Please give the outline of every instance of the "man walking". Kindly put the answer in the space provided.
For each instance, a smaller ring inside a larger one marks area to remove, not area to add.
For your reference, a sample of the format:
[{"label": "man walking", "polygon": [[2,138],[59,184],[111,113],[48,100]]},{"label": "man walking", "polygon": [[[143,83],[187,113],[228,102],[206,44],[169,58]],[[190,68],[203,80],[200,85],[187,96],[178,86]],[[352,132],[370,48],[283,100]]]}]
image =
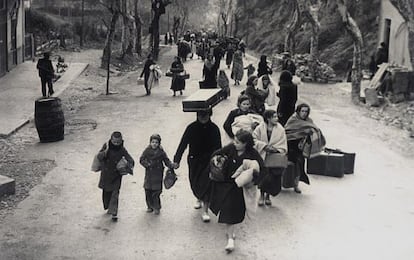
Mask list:
[{"label": "man walking", "polygon": [[54,91],[53,90],[53,84],[52,80],[54,76],[54,69],[52,63],[49,58],[50,58],[50,54],[49,52],[45,52],[43,58],[38,60],[37,67],[41,80],[42,96],[46,98],[46,83],[48,86],[48,96],[49,96],[53,95]]}]

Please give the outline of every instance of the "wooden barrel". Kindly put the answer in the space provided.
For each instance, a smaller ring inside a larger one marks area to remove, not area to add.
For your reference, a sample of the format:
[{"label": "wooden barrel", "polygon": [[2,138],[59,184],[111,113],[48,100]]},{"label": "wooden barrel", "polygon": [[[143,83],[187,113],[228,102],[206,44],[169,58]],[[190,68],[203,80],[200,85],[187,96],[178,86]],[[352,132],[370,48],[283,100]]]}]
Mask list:
[{"label": "wooden barrel", "polygon": [[35,123],[37,131],[39,136],[40,142],[53,142],[65,139],[64,138],[64,125],[65,121],[60,99],[56,97],[49,98],[42,98],[35,101]]}]

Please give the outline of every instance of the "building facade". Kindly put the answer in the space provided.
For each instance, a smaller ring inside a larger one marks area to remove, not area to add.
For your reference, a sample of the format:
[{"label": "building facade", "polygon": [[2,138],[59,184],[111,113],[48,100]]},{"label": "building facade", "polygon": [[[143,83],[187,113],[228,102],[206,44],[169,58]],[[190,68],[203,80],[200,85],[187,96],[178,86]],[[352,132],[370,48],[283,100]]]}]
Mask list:
[{"label": "building facade", "polygon": [[411,62],[410,56],[409,45],[409,34],[408,21],[406,21],[395,6],[388,0],[382,0],[381,2],[380,25],[379,42],[385,42],[389,48],[389,63],[395,63],[402,66],[406,67],[410,70],[413,70],[413,66]]},{"label": "building facade", "polygon": [[25,17],[23,0],[0,0],[0,77],[5,75],[9,71],[24,61],[25,29]]}]

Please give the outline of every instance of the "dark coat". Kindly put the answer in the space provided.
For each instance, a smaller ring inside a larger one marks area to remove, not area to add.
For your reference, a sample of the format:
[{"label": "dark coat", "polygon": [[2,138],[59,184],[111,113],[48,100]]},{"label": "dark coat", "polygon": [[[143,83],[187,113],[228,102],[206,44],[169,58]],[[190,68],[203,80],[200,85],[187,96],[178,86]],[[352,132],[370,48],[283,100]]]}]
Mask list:
[{"label": "dark coat", "polygon": [[[244,197],[243,193],[243,189],[237,186],[234,179],[231,177],[237,169],[237,168],[241,166],[244,159],[255,160],[259,162],[261,174],[264,172],[264,163],[259,153],[255,149],[247,150],[241,155],[239,156],[235,147],[234,144],[230,144],[215,152],[213,155],[217,154],[226,155],[228,158],[225,171],[224,172],[225,182],[218,182],[212,181],[212,186],[210,200],[210,208],[215,215],[219,215],[218,223],[235,224],[241,223],[244,219],[246,210]],[[260,178],[257,175],[255,179]]]},{"label": "dark coat", "polygon": [[217,86],[217,73],[219,65],[218,61],[216,60],[214,64],[210,66],[207,66],[205,63],[203,68],[204,84],[205,88],[216,88]]},{"label": "dark coat", "polygon": [[180,62],[174,61],[171,65],[170,71],[173,73],[172,81],[170,89],[174,91],[184,90],[185,88],[185,80],[176,76],[180,73],[184,71],[184,67],[182,63]]},{"label": "dark coat", "polygon": [[145,169],[144,188],[150,190],[162,190],[162,185],[164,169],[164,165],[172,169],[172,164],[165,152],[162,148],[154,149],[148,146],[141,155],[140,159],[140,163]]},{"label": "dark coat", "polygon": [[200,123],[198,120],[188,125],[182,137],[174,158],[174,162],[179,163],[185,150],[188,145],[189,149],[187,160],[189,168],[189,177],[190,185],[194,195],[199,199],[205,201],[208,199],[210,188],[210,181],[207,169],[212,153],[221,147],[221,138],[219,129],[216,124],[210,121],[205,124]]},{"label": "dark coat", "polygon": [[106,191],[110,191],[119,190],[121,186],[122,176],[116,168],[117,163],[120,161],[123,156],[129,163],[131,170],[135,164],[133,159],[123,145],[118,149],[116,149],[109,140],[109,149],[107,149],[107,143],[104,144],[102,148],[99,152],[97,157],[102,163],[102,168],[98,187]]},{"label": "dark coat", "polygon": [[234,134],[232,131],[232,130],[231,126],[235,119],[237,117],[241,115],[246,115],[250,113],[252,114],[256,114],[256,112],[252,110],[244,111],[243,112],[240,108],[236,108],[229,113],[223,125],[223,127],[225,131],[228,135],[229,137],[234,138]]},{"label": "dark coat", "polygon": [[231,65],[231,64],[233,60],[234,49],[232,47],[228,47],[226,53],[226,65],[229,65],[227,66]]},{"label": "dark coat", "polygon": [[298,96],[297,91],[297,85],[296,85],[291,82],[281,82],[279,83],[280,89],[278,93],[279,101],[279,103],[277,109],[277,110],[279,117],[279,122],[284,126],[289,118],[294,113],[297,100]]},{"label": "dark coat", "polygon": [[[292,76],[295,75],[296,71],[296,67],[293,61],[289,59],[288,59],[283,63],[282,70],[286,70],[290,72]],[[289,60],[290,62],[290,63],[288,62]]]},{"label": "dark coat", "polygon": [[52,79],[54,76],[54,69],[52,63],[49,59],[43,58],[38,60],[37,66],[36,66],[39,71],[39,76],[42,78],[48,79]]},{"label": "dark coat", "polygon": [[144,76],[145,81],[147,81],[149,77],[150,73],[150,66],[156,63],[151,59],[147,59],[145,63],[142,71],[140,75],[140,77]]},{"label": "dark coat", "polygon": [[268,95],[268,92],[264,92],[266,91],[256,89],[254,86],[247,86],[247,87],[244,93],[245,94],[250,97],[252,105],[251,106],[252,110],[261,115],[264,111],[265,110],[265,106],[264,104],[266,99]]},{"label": "dark coat", "polygon": [[267,62],[260,61],[258,65],[258,71],[257,69],[258,75],[256,76],[260,77],[266,74],[272,74],[272,70],[271,69],[267,64]]}]

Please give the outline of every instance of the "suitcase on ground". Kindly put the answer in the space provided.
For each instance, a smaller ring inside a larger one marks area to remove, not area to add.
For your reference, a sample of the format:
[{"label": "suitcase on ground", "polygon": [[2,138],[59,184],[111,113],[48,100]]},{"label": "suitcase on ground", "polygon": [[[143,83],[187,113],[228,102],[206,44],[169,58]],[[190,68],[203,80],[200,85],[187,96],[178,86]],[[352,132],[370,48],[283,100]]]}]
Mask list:
[{"label": "suitcase on ground", "polygon": [[314,174],[326,176],[337,177],[344,177],[344,154],[322,152],[319,156],[314,157],[307,160],[307,174]]},{"label": "suitcase on ground", "polygon": [[184,112],[190,112],[205,111],[211,109],[222,100],[224,99],[224,95],[222,89],[201,89],[196,92],[184,100],[182,101],[183,109]]},{"label": "suitcase on ground", "polygon": [[295,164],[289,161],[286,169],[282,177],[282,184],[283,188],[293,188],[295,185],[295,179],[296,175],[295,170]]},{"label": "suitcase on ground", "polygon": [[354,172],[355,158],[356,154],[355,153],[351,153],[345,152],[339,149],[337,149],[325,148],[325,151],[329,153],[334,153],[343,154],[344,156],[344,173],[347,174],[353,174]]}]

